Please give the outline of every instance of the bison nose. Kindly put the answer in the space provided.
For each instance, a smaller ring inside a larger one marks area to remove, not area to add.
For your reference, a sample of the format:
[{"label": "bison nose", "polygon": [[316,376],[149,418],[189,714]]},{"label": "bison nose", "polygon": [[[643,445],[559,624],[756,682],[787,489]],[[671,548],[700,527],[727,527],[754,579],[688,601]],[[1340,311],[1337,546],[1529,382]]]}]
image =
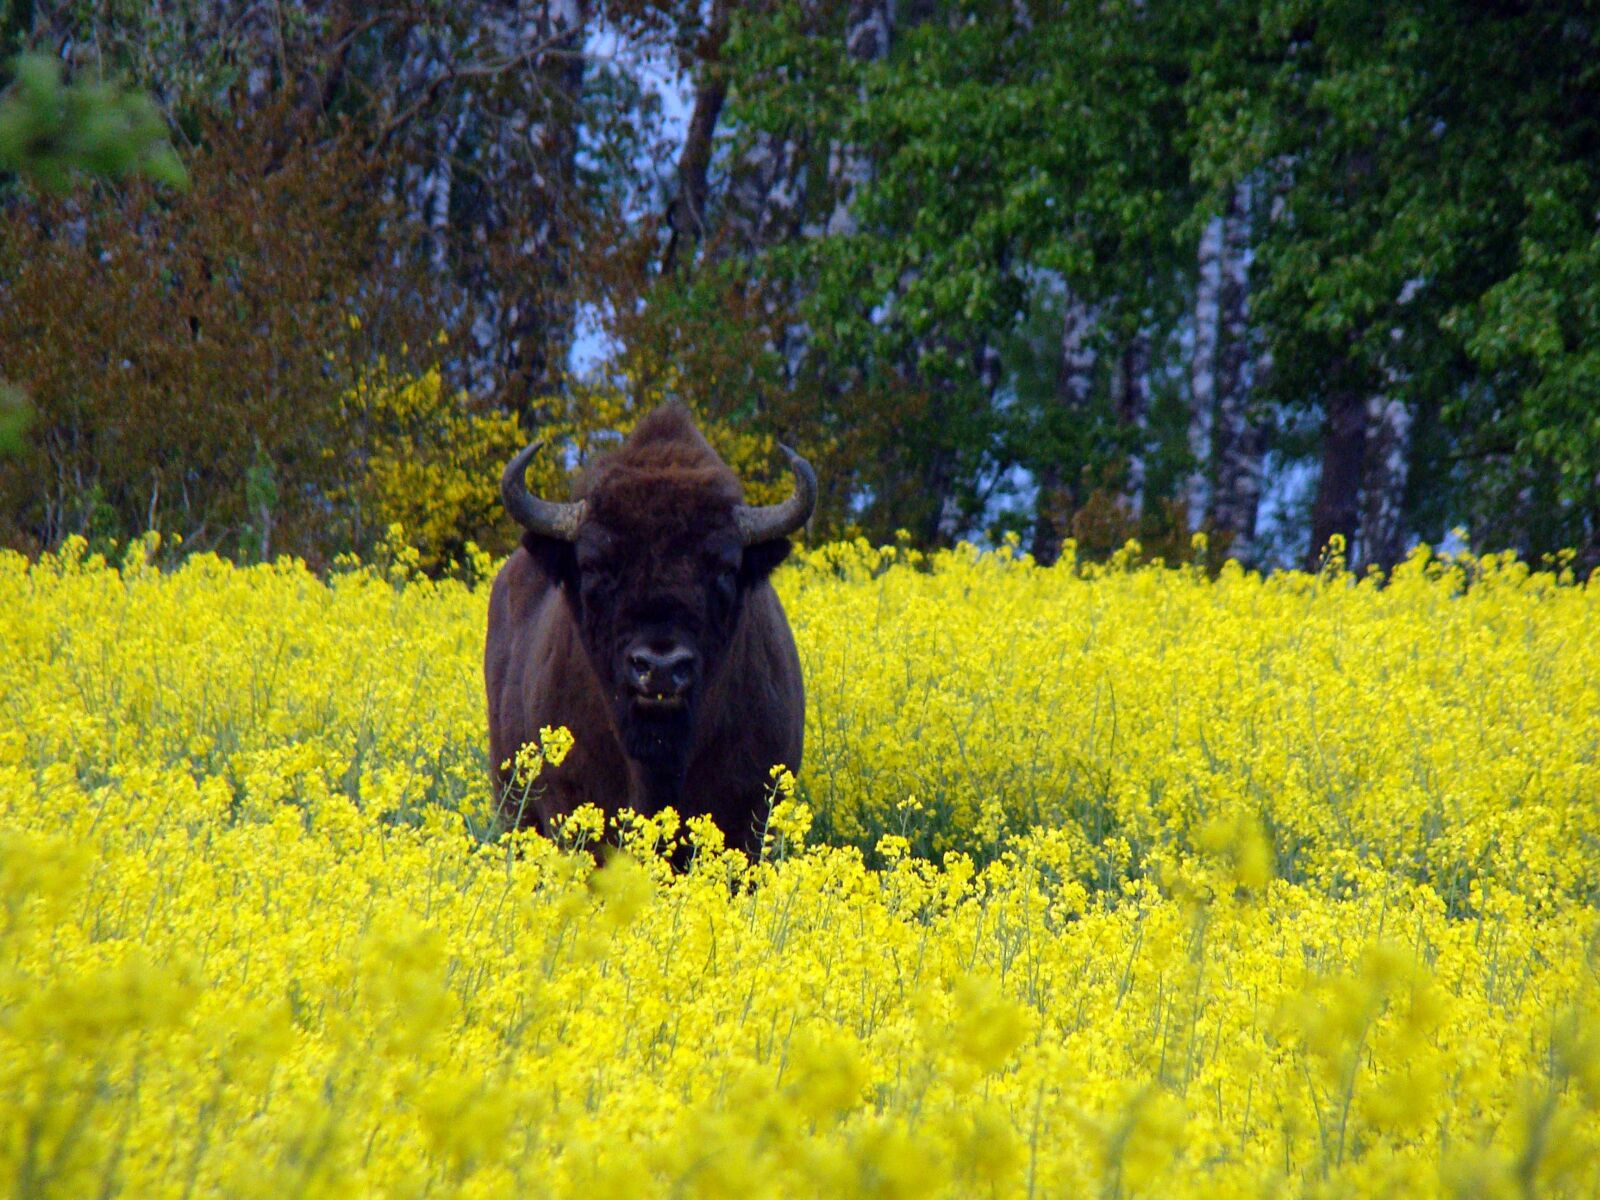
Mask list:
[{"label": "bison nose", "polygon": [[627,653],[626,660],[630,684],[639,693],[650,696],[677,696],[687,691],[693,682],[695,670],[695,654],[683,646],[674,646],[663,649],[647,646],[634,648]]}]

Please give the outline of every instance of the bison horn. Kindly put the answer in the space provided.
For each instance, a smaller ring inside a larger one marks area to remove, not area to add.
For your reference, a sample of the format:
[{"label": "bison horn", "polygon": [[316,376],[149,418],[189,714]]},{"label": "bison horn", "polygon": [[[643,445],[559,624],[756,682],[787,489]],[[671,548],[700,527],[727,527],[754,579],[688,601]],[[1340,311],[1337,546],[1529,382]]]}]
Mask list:
[{"label": "bison horn", "polygon": [[531,460],[544,444],[542,440],[530,444],[510,461],[501,478],[501,496],[506,510],[521,525],[532,533],[570,542],[574,540],[586,506],[584,501],[562,503],[549,501],[532,495],[526,487],[525,472]]},{"label": "bison horn", "polygon": [[795,489],[788,498],[777,504],[762,506],[737,506],[734,511],[735,520],[744,546],[788,536],[795,532],[808,521],[814,509],[817,496],[817,485],[815,473],[811,466],[791,448],[780,443],[778,447],[787,458],[795,479]]}]

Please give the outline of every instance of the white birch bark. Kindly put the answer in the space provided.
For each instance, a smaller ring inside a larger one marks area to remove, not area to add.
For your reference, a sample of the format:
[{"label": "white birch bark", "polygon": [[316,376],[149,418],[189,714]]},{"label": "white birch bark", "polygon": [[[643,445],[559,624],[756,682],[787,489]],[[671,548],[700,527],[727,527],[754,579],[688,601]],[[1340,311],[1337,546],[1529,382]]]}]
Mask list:
[{"label": "white birch bark", "polygon": [[[859,151],[835,142],[829,145],[826,166],[813,178],[807,168],[807,130],[794,130],[781,135],[767,130],[746,131],[719,208],[718,256],[754,257],[770,247],[794,240],[855,231],[850,208],[860,187],[870,179],[870,159]],[[845,52],[859,60],[874,60],[887,54],[894,26],[894,0],[854,0],[845,27]],[[780,348],[790,377],[798,376],[807,355],[812,331],[797,321],[786,328]],[[782,303],[776,292],[769,291],[770,304]]]},{"label": "white birch bark", "polygon": [[[824,231],[831,236],[848,236],[856,231],[856,221],[851,210],[858,192],[871,178],[871,160],[862,148],[835,143],[829,149],[829,176],[834,203]],[[892,15],[887,0],[852,0],[845,35],[847,56],[859,62],[879,61],[888,55],[892,28]]]},{"label": "white birch bark", "polygon": [[1090,402],[1096,355],[1092,337],[1097,319],[1096,309],[1076,293],[1069,293],[1065,305],[1062,336],[1060,402],[1069,408],[1085,410]]},{"label": "white birch bark", "polygon": [[1386,373],[1390,394],[1372,396],[1367,402],[1367,429],[1362,486],[1362,510],[1359,538],[1359,563],[1391,569],[1404,553],[1403,499],[1408,476],[1412,414],[1405,402],[1392,393],[1399,382],[1392,371]]},{"label": "white birch bark", "polygon": [[[1098,314],[1078,293],[1069,290],[1064,300],[1060,350],[1057,370],[1056,403],[1073,420],[1072,414],[1086,411],[1091,399],[1096,358],[1092,337]],[[1057,466],[1046,464],[1039,469],[1036,477],[1035,524],[1030,551],[1037,562],[1047,565],[1057,560],[1072,516],[1082,499],[1078,494],[1080,481],[1065,479]]]},{"label": "white birch bark", "polygon": [[1251,197],[1249,183],[1242,183],[1233,191],[1224,214],[1219,305],[1220,326],[1215,389],[1215,426],[1213,438],[1213,487],[1207,524],[1229,539],[1229,553],[1244,561],[1252,560],[1261,492],[1264,443],[1264,433],[1250,408],[1248,301],[1248,251]]},{"label": "white birch bark", "polygon": [[804,170],[798,160],[798,148],[793,139],[780,138],[764,130],[750,135],[748,147],[739,157],[728,186],[722,225],[729,253],[751,255],[800,233],[800,201],[805,185]]},{"label": "white birch bark", "polygon": [[571,298],[565,294],[570,278],[570,255],[560,210],[572,202],[583,69],[581,52],[588,9],[583,0],[547,0],[542,4],[514,4],[487,21],[487,39],[501,62],[522,64],[506,71],[499,87],[486,96],[487,156],[493,181],[511,186],[491,191],[488,210],[479,218],[491,226],[519,230],[515,253],[524,265],[526,285],[512,284],[512,293],[491,297],[491,311],[498,310],[494,346],[481,348],[497,352],[511,402],[529,416],[535,401],[552,390],[564,367],[574,316]]},{"label": "white birch bark", "polygon": [[1194,465],[1186,484],[1185,496],[1191,530],[1199,529],[1204,522],[1210,498],[1213,422],[1216,399],[1216,356],[1218,344],[1224,222],[1220,216],[1209,221],[1202,235],[1198,250],[1198,274],[1194,311],[1194,327],[1190,377],[1192,402],[1187,440]]},{"label": "white birch bark", "polygon": [[1123,502],[1130,517],[1135,523],[1143,516],[1146,469],[1143,449],[1148,423],[1149,334],[1141,329],[1130,340],[1124,350],[1119,368],[1119,386],[1117,410],[1119,423],[1132,433],[1132,447],[1127,457],[1123,493]]},{"label": "white birch bark", "polygon": [[462,110],[453,116],[444,113],[434,124],[438,141],[432,164],[420,176],[415,185],[415,210],[428,229],[428,255],[435,277],[442,280],[448,275],[452,258],[452,239],[451,202],[456,166],[456,153],[470,114],[469,107],[463,106]]}]

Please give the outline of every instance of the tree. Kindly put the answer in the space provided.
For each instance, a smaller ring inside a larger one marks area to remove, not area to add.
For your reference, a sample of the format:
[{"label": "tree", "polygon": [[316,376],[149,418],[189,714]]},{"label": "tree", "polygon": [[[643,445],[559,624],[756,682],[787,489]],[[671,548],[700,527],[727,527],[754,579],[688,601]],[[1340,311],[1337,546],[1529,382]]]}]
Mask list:
[{"label": "tree", "polygon": [[[1585,461],[1584,420],[1567,404],[1543,407],[1544,389],[1581,340],[1559,337],[1561,350],[1541,362],[1521,337],[1557,292],[1525,286],[1555,257],[1534,249],[1552,211],[1571,213],[1559,244],[1581,256],[1596,198],[1593,15],[1583,6],[1531,9],[1423,3],[1382,6],[1353,1],[1304,9],[1218,9],[1215,48],[1205,56],[1196,158],[1202,177],[1223,186],[1259,171],[1273,210],[1256,235],[1252,321],[1274,365],[1265,397],[1287,410],[1320,414],[1322,472],[1312,522],[1312,557],[1329,534],[1342,533],[1365,560],[1384,565],[1400,554],[1405,531],[1441,536],[1445,525],[1470,518],[1475,540],[1538,552],[1592,537],[1593,472]],[[1558,284],[1564,298],[1579,294],[1576,275]]]},{"label": "tree", "polygon": [[[324,540],[337,526],[322,503],[337,477],[341,400],[363,363],[384,352],[400,363],[403,345],[428,353],[436,327],[373,230],[382,226],[377,189],[360,185],[363,157],[359,142],[293,149],[264,179],[259,156],[274,153],[252,126],[207,128],[204,149],[192,158],[193,187],[180,196],[158,194],[147,185],[93,190],[14,209],[0,228],[0,261],[6,264],[0,331],[7,370],[32,396],[38,412],[22,454],[0,467],[5,540],[30,547],[51,546],[70,533],[122,538],[150,527],[184,533],[196,547],[258,553],[275,545],[324,559],[343,547]],[[259,501],[276,491],[270,537]]]},{"label": "tree", "polygon": [[[1600,86],[1590,5],[1460,6],[1441,1],[1087,6],[1005,0],[299,0],[267,8],[186,0],[137,13],[125,6],[45,3],[7,10],[0,51],[35,46],[76,72],[123,73],[171,114],[184,152],[221,178],[218,152],[239,154],[238,191],[310,186],[312,158],[338,160],[350,207],[322,233],[381,249],[381,263],[340,245],[316,298],[288,303],[311,322],[302,332],[307,363],[333,345],[350,374],[377,372],[378,356],[442,370],[439,395],[585,438],[591,421],[626,420],[657,396],[686,398],[714,426],[803,442],[828,469],[816,528],[888,538],[902,527],[920,542],[1024,531],[1035,555],[1050,562],[1069,537],[1082,553],[1111,554],[1131,536],[1148,554],[1188,553],[1189,528],[1206,528],[1214,549],[1267,565],[1285,542],[1344,536],[1355,563],[1388,567],[1413,538],[1466,522],[1475,547],[1514,545],[1530,555],[1569,545],[1600,563]],[[88,430],[107,380],[74,361],[67,339],[6,357],[46,381],[56,489],[69,469],[116,487],[95,504],[130,529],[149,486],[118,481],[101,432],[61,441],[60,428]],[[63,205],[13,188],[7,237],[59,260],[86,233],[129,246],[193,212],[143,191],[114,223],[101,194]],[[192,355],[127,353],[86,288],[66,294],[96,329],[102,367],[116,353],[150,372],[139,396],[185,394]],[[1269,465],[1310,466],[1315,495],[1287,532],[1259,527]],[[246,408],[295,378],[319,404],[344,394],[292,362],[286,341],[272,354],[271,385],[248,397],[236,377],[215,388],[216,402]],[[606,380],[575,381],[567,367],[580,313],[608,337]],[[41,265],[2,274],[31,296],[20,315],[0,316],[29,333],[48,317]],[[275,471],[277,507],[289,508],[288,459],[266,449],[224,460],[231,471]],[[230,261],[224,274],[242,295],[272,293],[274,268]],[[218,518],[238,538],[266,521],[219,499]],[[690,102],[681,122],[661,103],[662,75],[680,81]],[[402,311],[427,313],[436,328],[396,337]],[[272,545],[297,545],[294,519],[273,516]],[[362,348],[325,323],[355,316],[366,332]],[[25,519],[51,532],[88,519]],[[71,413],[60,399],[72,389],[94,400]],[[57,502],[17,493],[20,512]]]},{"label": "tree", "polygon": [[[975,527],[1013,465],[1046,477],[1039,501],[1044,524],[1059,498],[1054,480],[1101,474],[1111,463],[1062,465],[1063,439],[1082,442],[1056,387],[1016,402],[1002,345],[1015,342],[1030,313],[1067,288],[1098,316],[1084,344],[1119,343],[1104,359],[1111,364],[1146,319],[1168,321],[1172,230],[1183,212],[1182,162],[1171,141],[1182,105],[1162,79],[1165,28],[1139,5],[1113,5],[1108,14],[1034,12],[1023,5],[923,5],[895,31],[886,55],[866,61],[829,55],[825,47],[863,13],[846,6],[778,10],[736,23],[735,119],[777,143],[856,148],[821,162],[824,178],[835,181],[809,207],[823,231],[764,252],[761,270],[796,283],[813,373],[806,385],[837,400],[828,420],[846,438],[870,443],[858,486],[868,527],[885,534],[901,524],[932,541]],[[1107,412],[1116,410],[1109,370],[1099,384]]]},{"label": "tree", "polygon": [[1220,280],[1218,303],[1219,330],[1215,385],[1215,423],[1210,453],[1214,480],[1204,523],[1224,539],[1227,553],[1249,563],[1254,557],[1266,435],[1262,415],[1252,401],[1253,363],[1248,306],[1248,259],[1253,191],[1250,181],[1241,181],[1231,190],[1221,219]]},{"label": "tree", "polygon": [[[48,192],[63,193],[80,177],[95,177],[116,180],[140,175],[182,189],[188,177],[169,140],[166,125],[148,97],[100,80],[64,83],[58,62],[39,54],[24,54],[11,59],[0,78],[10,77],[0,99],[0,181],[6,171],[14,172],[27,183]],[[16,453],[34,414],[25,389],[0,381],[0,457]]]}]

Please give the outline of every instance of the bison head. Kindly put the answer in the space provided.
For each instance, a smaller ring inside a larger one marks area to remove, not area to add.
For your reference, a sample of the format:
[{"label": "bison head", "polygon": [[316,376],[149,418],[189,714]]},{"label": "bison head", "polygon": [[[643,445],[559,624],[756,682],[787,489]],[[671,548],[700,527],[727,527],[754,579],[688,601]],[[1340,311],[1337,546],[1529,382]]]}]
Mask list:
[{"label": "bison head", "polygon": [[506,510],[525,528],[524,545],[566,592],[588,659],[609,700],[612,717],[626,753],[658,781],[681,779],[695,732],[696,716],[732,645],[746,597],[789,554],[789,537],[808,520],[816,500],[815,472],[796,452],[781,446],[795,478],[794,492],[780,504],[747,507],[738,479],[700,434],[683,408],[671,405],[646,417],[623,446],[594,465],[573,502],[555,502],[530,495],[523,476],[540,443],[530,445],[510,462],[501,481]]}]

